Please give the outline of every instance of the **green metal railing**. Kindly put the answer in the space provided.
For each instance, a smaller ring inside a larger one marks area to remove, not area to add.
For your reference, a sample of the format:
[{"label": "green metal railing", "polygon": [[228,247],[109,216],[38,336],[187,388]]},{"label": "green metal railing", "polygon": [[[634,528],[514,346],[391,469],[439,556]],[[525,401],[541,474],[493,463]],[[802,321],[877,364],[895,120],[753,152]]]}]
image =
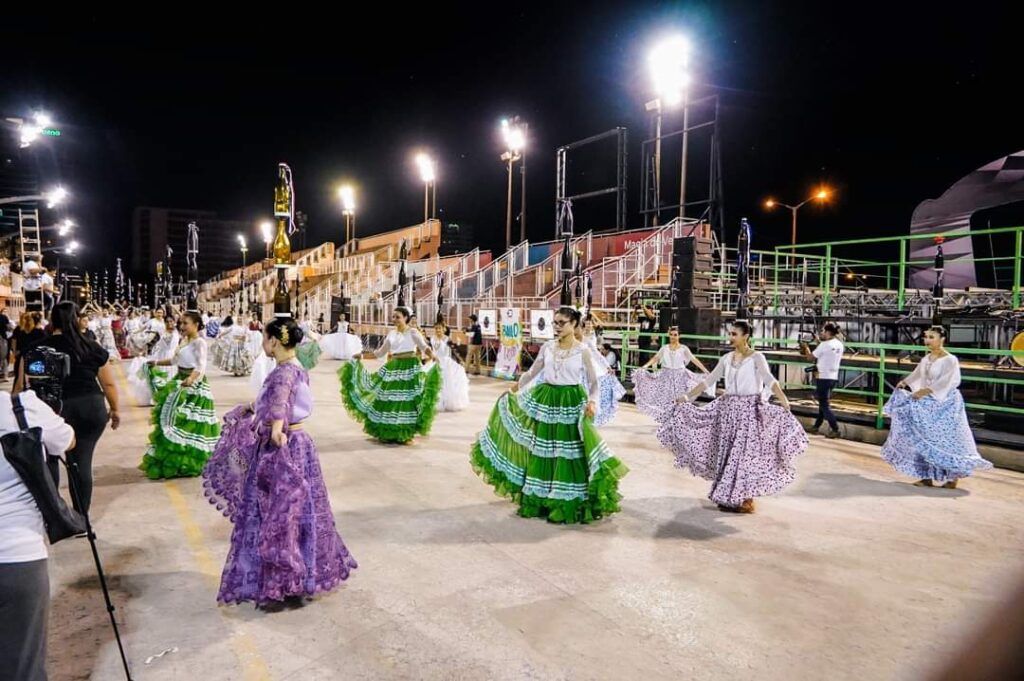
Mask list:
[{"label": "green metal railing", "polygon": [[[831,274],[835,265],[885,268],[887,287],[891,289],[892,267],[897,267],[898,308],[902,309],[906,299],[907,269],[912,266],[932,266],[933,259],[917,260],[908,260],[908,244],[913,241],[934,241],[936,234],[912,234],[912,235],[776,246],[774,253],[773,284],[775,306],[779,304],[779,276],[781,272],[792,272],[800,269],[784,264],[794,260],[815,261],[819,263],[820,287],[823,293],[823,313],[828,313],[831,299]],[[1013,268],[1011,287],[1013,308],[1021,305],[1022,275],[1022,247],[1024,243],[1024,227],[1005,227],[998,228],[956,231],[940,235],[948,241],[956,238],[1003,234],[1014,234],[1014,248],[1012,254],[985,258],[958,258],[957,262],[988,263],[1008,263],[1004,269]],[[844,258],[834,258],[834,249],[843,247],[898,244],[898,259],[894,261],[853,260]],[[806,253],[807,249],[824,249],[824,254]]]},{"label": "green metal railing", "polygon": [[[877,376],[875,389],[837,388],[834,393],[859,396],[874,402],[876,414],[875,428],[884,428],[883,407],[894,385],[903,377],[911,373],[919,358],[895,366],[887,365],[886,359],[907,352],[923,353],[923,346],[870,343],[846,342],[844,347],[864,353],[856,356],[858,361],[877,360],[877,366],[846,365],[841,368],[847,375],[851,373]],[[657,351],[638,348],[639,337],[650,337],[662,344],[667,343],[667,334],[622,331],[622,351],[620,355],[620,379],[624,382],[631,371],[645,363]],[[706,351],[693,353],[710,368],[729,349],[724,347],[725,339],[720,336],[708,336],[680,334],[681,341],[692,347],[712,342],[724,344],[711,352]],[[974,383],[995,386],[1024,387],[1024,370],[1004,370],[1009,376],[962,375],[962,383]],[[989,359],[993,365],[1001,359],[1016,357],[1024,359],[1024,351],[946,347],[948,351],[964,359],[982,357]],[[799,340],[789,339],[757,338],[751,342],[760,350],[782,350],[799,348]],[[1018,407],[984,403],[966,403],[967,411],[1002,413],[1024,416],[1024,407]],[[808,366],[813,363],[805,359],[767,357],[770,366]],[[808,389],[806,383],[783,383],[783,388]],[[638,355],[639,363],[633,364],[629,360]]]}]

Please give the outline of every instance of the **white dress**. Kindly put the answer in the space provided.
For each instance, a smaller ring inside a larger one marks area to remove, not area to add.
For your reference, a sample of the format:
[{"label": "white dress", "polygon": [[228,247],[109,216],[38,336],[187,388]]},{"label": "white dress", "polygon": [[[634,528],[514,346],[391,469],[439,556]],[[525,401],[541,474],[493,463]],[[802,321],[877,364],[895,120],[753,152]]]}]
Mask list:
[{"label": "white dress", "polygon": [[[466,409],[469,405],[469,381],[464,369],[457,361],[452,358],[448,336],[438,338],[432,335],[429,339],[430,345],[440,369],[442,380],[442,385],[437,407],[438,411],[458,411]],[[426,364],[424,370],[429,368]]]},{"label": "white dress", "polygon": [[348,360],[359,355],[363,352],[362,342],[359,337],[348,332],[348,322],[340,321],[335,332],[321,337],[320,342],[321,349],[327,358],[339,360]]}]

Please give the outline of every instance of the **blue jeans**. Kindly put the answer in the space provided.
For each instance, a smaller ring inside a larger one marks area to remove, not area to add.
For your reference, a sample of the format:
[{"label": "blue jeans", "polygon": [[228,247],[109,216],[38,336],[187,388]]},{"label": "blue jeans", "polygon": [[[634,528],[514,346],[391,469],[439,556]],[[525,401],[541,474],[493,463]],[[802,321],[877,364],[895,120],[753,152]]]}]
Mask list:
[{"label": "blue jeans", "polygon": [[816,381],[816,395],[818,403],[818,415],[814,425],[815,429],[819,428],[826,419],[832,430],[838,430],[838,426],[837,421],[831,409],[830,402],[831,394],[837,383],[836,379],[824,379],[818,378]]}]

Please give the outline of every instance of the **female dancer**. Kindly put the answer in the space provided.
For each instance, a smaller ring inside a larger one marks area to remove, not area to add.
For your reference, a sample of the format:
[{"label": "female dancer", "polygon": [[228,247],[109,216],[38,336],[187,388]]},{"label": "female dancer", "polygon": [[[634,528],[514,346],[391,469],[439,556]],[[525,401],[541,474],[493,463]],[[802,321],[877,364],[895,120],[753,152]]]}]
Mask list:
[{"label": "female dancer", "polygon": [[249,375],[253,367],[253,357],[249,349],[249,330],[243,316],[239,321],[224,329],[217,342],[220,348],[218,355],[218,368],[236,377]]},{"label": "female dancer", "polygon": [[151,365],[149,361],[172,360],[180,342],[181,337],[177,329],[177,320],[171,315],[167,315],[164,320],[165,326],[163,334],[147,358],[139,357],[132,359],[129,366],[127,379],[131,393],[139,406],[152,406],[154,394],[158,392],[174,375],[168,368]]},{"label": "female dancer", "polygon": [[150,436],[150,444],[139,467],[151,479],[198,476],[219,439],[220,427],[214,408],[213,397],[205,374],[208,354],[207,341],[199,335],[202,328],[201,316],[193,312],[186,312],[181,317],[180,330],[184,338],[171,359],[150,362],[151,366],[177,366],[177,374],[155,396],[153,411],[154,428]]},{"label": "female dancer", "polygon": [[298,360],[306,370],[312,370],[318,362],[321,352],[321,348],[318,341],[320,336],[314,332],[308,320],[304,320],[298,325],[303,332],[303,340],[296,349]]},{"label": "female dancer", "polygon": [[362,423],[366,433],[384,442],[409,443],[416,434],[427,434],[432,424],[441,387],[441,375],[438,365],[424,373],[414,351],[421,349],[429,359],[435,358],[429,345],[418,332],[408,326],[411,313],[407,308],[397,307],[391,316],[396,329],[389,332],[384,342],[374,353],[377,358],[391,355],[385,365],[372,374],[368,372],[357,357],[343,365],[339,370],[342,400],[351,416]]},{"label": "female dancer", "polygon": [[[668,413],[672,411],[677,396],[688,392],[705,377],[696,374],[688,370],[687,366],[692,363],[705,375],[709,372],[701,361],[693,355],[689,348],[680,342],[678,327],[672,326],[668,328],[669,344],[663,345],[649,361],[634,371],[632,375],[636,405],[640,411],[659,421]],[[645,370],[660,362],[661,370],[653,374]]]},{"label": "female dancer", "polygon": [[[544,344],[529,371],[523,374],[510,392],[502,395],[492,411],[487,427],[480,432],[471,450],[471,464],[479,476],[495,488],[496,493],[514,501],[521,517],[543,517],[554,523],[587,523],[619,510],[618,481],[629,471],[611,453],[592,423],[603,365],[574,335],[580,321],[580,313],[572,308],[564,307],[555,312],[554,323],[557,338]],[[519,391],[536,377],[538,381],[527,391]],[[581,383],[584,372],[587,377],[586,387]]]},{"label": "female dancer", "polygon": [[430,340],[430,345],[442,377],[442,385],[438,403],[438,411],[460,411],[466,409],[469,405],[469,383],[464,368],[453,358],[447,326],[442,322],[438,322],[434,328],[434,333]]},{"label": "female dancer", "polygon": [[349,332],[349,323],[343,320],[338,322],[335,333],[327,334],[320,338],[320,345],[325,355],[331,359],[348,360],[362,353],[363,349],[361,341],[359,337]]},{"label": "female dancer", "polygon": [[106,307],[101,312],[99,318],[99,328],[97,334],[97,341],[102,348],[108,351],[109,361],[115,361],[120,360],[120,353],[115,342],[113,331],[114,313],[110,307]]},{"label": "female dancer", "polygon": [[292,319],[275,319],[266,326],[262,351],[275,360],[275,367],[267,378],[254,405],[239,406],[225,416],[223,435],[203,471],[205,496],[235,525],[217,599],[221,603],[255,602],[258,609],[275,610],[332,589],[348,578],[357,565],[337,531],[313,438],[303,429],[303,422],[310,416],[313,402],[308,374],[296,360],[295,349],[303,334]]},{"label": "female dancer", "polygon": [[963,400],[958,388],[961,378],[958,358],[945,350],[945,328],[934,325],[925,332],[924,345],[929,351],[909,376],[898,383],[884,410],[891,418],[890,431],[881,451],[883,458],[902,474],[920,478],[914,485],[932,487],[935,480],[950,489],[956,488],[959,479],[967,477],[974,471],[993,467],[978,452],[969,425]]},{"label": "female dancer", "polygon": [[[665,415],[657,434],[659,441],[675,455],[677,467],[690,469],[691,473],[713,482],[709,497],[723,512],[754,513],[753,498],[778,493],[795,479],[794,459],[806,449],[809,440],[799,422],[789,411],[789,403],[778,381],[772,376],[766,358],[750,346],[751,327],[744,321],[737,321],[732,326],[729,337],[734,350],[723,356],[709,375],[679,398],[680,404]],[[707,405],[699,408],[691,401],[724,376],[725,392]],[[782,406],[767,403],[764,396],[770,388]]]}]

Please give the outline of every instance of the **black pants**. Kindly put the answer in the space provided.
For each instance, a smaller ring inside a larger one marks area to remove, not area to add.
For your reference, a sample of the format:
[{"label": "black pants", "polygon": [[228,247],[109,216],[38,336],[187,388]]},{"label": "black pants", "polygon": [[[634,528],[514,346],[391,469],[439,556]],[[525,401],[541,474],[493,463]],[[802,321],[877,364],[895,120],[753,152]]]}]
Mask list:
[{"label": "black pants", "polygon": [[0,564],[0,681],[45,681],[47,677],[45,671],[48,615],[50,599],[47,559],[27,562]]},{"label": "black pants", "polygon": [[[68,463],[77,466],[78,474],[76,480],[77,497],[72,495],[74,508],[84,513],[88,512],[91,502],[93,486],[92,461],[95,447],[105,429],[108,419],[108,413],[103,395],[98,393],[65,398],[61,415],[74,430],[76,441],[75,447],[67,452]],[[59,485],[60,475],[60,461],[52,457],[47,461],[55,482]]]},{"label": "black pants", "polygon": [[818,415],[813,428],[818,428],[822,425],[823,421],[827,420],[832,430],[838,430],[838,426],[837,421],[831,409],[830,402],[831,395],[837,383],[836,379],[824,379],[818,378],[816,381],[816,395],[818,403]]}]

